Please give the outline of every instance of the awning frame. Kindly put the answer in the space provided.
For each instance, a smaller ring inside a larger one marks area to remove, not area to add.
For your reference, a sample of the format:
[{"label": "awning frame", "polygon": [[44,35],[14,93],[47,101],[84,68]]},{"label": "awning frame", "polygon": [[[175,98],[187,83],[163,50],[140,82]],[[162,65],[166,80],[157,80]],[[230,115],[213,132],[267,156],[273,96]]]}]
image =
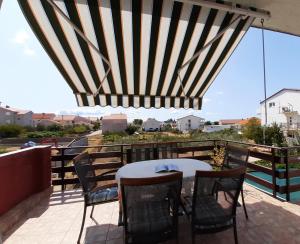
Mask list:
[{"label": "awning frame", "polygon": [[177,0],[185,3],[189,3],[195,5],[197,5],[210,8],[214,8],[216,9],[230,12],[247,16],[257,18],[268,20],[271,16],[270,12],[265,10],[255,8],[234,3],[228,1],[224,1],[221,3],[214,2],[210,0]]}]

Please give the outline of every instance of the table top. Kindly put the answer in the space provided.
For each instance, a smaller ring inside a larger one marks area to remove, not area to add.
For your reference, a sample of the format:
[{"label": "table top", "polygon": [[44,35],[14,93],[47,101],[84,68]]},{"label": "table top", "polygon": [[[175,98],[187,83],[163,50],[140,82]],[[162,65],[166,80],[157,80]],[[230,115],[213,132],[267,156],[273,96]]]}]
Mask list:
[{"label": "table top", "polygon": [[195,177],[195,171],[198,170],[209,171],[213,169],[208,163],[201,161],[193,159],[159,159],[155,160],[141,161],[137,162],[128,164],[122,167],[117,171],[116,178],[119,181],[120,178],[145,178],[156,177],[161,176],[168,173],[155,173],[155,167],[160,164],[173,164],[178,166],[179,170],[183,172],[183,178]]}]

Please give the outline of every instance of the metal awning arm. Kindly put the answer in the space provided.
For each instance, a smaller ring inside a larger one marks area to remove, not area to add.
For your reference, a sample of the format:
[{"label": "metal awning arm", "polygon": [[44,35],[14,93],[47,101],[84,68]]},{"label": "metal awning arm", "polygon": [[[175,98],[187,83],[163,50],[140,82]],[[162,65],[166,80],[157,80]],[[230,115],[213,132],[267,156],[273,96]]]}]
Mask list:
[{"label": "metal awning arm", "polygon": [[221,37],[222,37],[225,32],[234,24],[243,17],[243,15],[239,15],[232,21],[231,21],[229,25],[221,31],[213,38],[208,42],[198,51],[186,62],[178,69],[178,73],[179,75],[180,71],[197,58],[198,58],[203,51],[213,43]]},{"label": "metal awning arm", "polygon": [[[100,81],[100,85],[97,90],[93,95],[94,97],[99,94],[99,92],[102,86],[104,81],[107,77],[109,73],[111,70],[111,65],[109,61],[99,50],[85,35],[70,19],[54,2],[53,0],[47,0],[47,1],[53,8],[55,10],[71,25],[75,32],[83,38],[92,49],[98,53],[101,58],[108,66],[109,67],[105,74],[104,78]],[[1,3],[1,1],[3,0],[0,0],[0,5]],[[1,8],[1,4],[0,6]]]},{"label": "metal awning arm", "polygon": [[198,58],[203,51],[221,37],[222,37],[225,32],[234,24],[239,20],[245,16],[243,15],[239,15],[232,21],[231,21],[229,25],[221,31],[213,38],[208,42],[198,51],[186,62],[178,69],[177,73],[180,83],[182,90],[182,92],[186,98],[187,98],[182,81],[180,74],[181,70],[191,63],[193,61]]}]

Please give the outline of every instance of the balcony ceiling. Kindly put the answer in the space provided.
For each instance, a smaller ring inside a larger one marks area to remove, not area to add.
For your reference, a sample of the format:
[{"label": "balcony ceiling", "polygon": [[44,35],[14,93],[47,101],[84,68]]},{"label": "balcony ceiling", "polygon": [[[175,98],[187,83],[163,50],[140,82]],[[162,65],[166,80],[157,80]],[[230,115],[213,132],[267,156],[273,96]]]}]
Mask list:
[{"label": "balcony ceiling", "polygon": [[[300,0],[237,0],[238,3],[244,4],[269,11],[272,17],[268,20],[265,20],[264,24],[266,28],[273,31],[285,33],[293,35],[300,36],[300,23],[299,19],[300,13]],[[261,27],[260,19],[256,19],[251,26],[257,27]]]}]

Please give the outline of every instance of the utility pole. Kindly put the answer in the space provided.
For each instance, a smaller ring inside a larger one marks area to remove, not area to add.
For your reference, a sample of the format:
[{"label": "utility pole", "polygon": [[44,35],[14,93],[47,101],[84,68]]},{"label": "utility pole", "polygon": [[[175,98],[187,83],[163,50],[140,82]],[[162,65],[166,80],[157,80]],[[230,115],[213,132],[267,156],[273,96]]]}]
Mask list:
[{"label": "utility pole", "polygon": [[1,8],[1,7],[3,0],[0,0],[0,10]]}]

